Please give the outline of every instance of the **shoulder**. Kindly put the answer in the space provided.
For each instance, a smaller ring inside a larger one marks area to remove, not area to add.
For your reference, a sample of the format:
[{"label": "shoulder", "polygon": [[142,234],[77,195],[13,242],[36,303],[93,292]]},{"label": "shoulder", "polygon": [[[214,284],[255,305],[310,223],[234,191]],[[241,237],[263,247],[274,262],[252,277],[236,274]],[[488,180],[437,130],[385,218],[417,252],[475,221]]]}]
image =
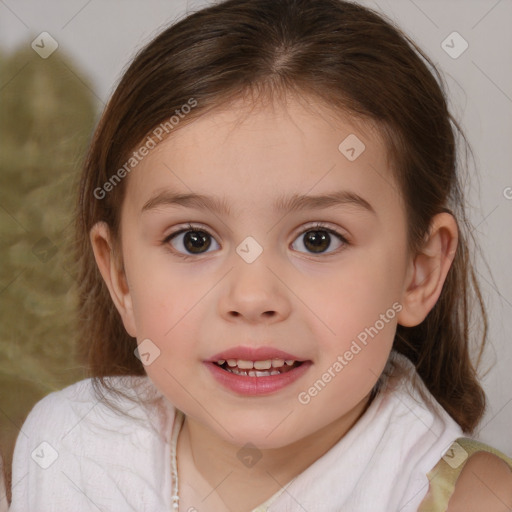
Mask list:
[{"label": "shoulder", "polygon": [[32,426],[37,426],[38,430],[44,425],[48,423],[57,423],[62,424],[67,421],[72,421],[77,417],[87,410],[101,402],[102,398],[94,383],[93,379],[89,378],[77,382],[57,391],[52,392],[36,403],[30,411],[25,421],[24,428],[29,428]]},{"label": "shoulder", "polygon": [[12,501],[10,511],[27,511],[38,510],[38,505],[42,511],[53,500],[57,492],[55,488],[61,476],[62,462],[65,461],[65,466],[70,467],[73,461],[74,451],[79,450],[82,444],[76,437],[81,416],[85,418],[84,412],[94,405],[94,389],[91,379],[85,379],[61,390],[50,393],[34,405],[24,422],[17,437],[12,460]]},{"label": "shoulder", "polygon": [[480,451],[470,456],[464,466],[457,480],[454,491],[448,505],[447,512],[480,512],[484,510],[488,512],[508,512],[512,507],[512,470],[505,461],[496,455],[488,452]]},{"label": "shoulder", "polygon": [[[13,481],[11,511],[27,512],[45,510],[90,510],[90,499],[102,510],[113,510],[112,504],[120,505],[114,510],[164,510],[157,506],[159,496],[155,489],[167,489],[169,475],[165,463],[167,455],[164,434],[169,431],[164,420],[174,417],[168,414],[159,424],[158,418],[141,398],[151,398],[154,393],[147,377],[118,377],[109,379],[109,388],[96,388],[92,379],[83,380],[46,396],[33,407],[20,430],[13,455],[12,469]],[[146,482],[153,482],[154,487],[145,489]],[[163,412],[175,410],[171,406]],[[135,508],[130,508],[129,503],[136,504]],[[147,389],[148,395],[140,394]]]},{"label": "shoulder", "polygon": [[40,444],[61,454],[67,453],[82,456],[87,451],[105,451],[105,445],[120,440],[129,441],[134,438],[151,437],[160,432],[166,424],[156,424],[144,399],[152,396],[149,392],[152,388],[147,377],[110,377],[106,383],[108,387],[103,387],[91,379],[81,380],[61,390],[53,392],[37,402],[28,415],[20,430],[16,443],[14,455],[16,463],[20,453],[34,457],[33,453],[40,451]]},{"label": "shoulder", "polygon": [[71,422],[80,414],[80,410],[95,402],[94,401],[94,390],[92,379],[86,379],[77,382],[61,390],[52,392],[37,402],[30,411],[19,434],[31,437],[34,430],[40,431],[46,427],[50,427],[57,423],[65,428],[66,423]]},{"label": "shoulder", "polygon": [[108,430],[110,427],[123,429],[123,425],[132,423],[135,418],[141,419],[145,417],[143,408],[137,400],[136,391],[137,387],[143,390],[148,378],[134,377],[110,377],[107,382],[109,387],[105,389],[91,378],[79,381],[61,390],[53,392],[37,402],[28,415],[22,428],[21,435],[32,438],[40,436],[42,432],[52,438],[65,438],[72,432],[76,434],[85,428],[94,429],[97,425]]}]

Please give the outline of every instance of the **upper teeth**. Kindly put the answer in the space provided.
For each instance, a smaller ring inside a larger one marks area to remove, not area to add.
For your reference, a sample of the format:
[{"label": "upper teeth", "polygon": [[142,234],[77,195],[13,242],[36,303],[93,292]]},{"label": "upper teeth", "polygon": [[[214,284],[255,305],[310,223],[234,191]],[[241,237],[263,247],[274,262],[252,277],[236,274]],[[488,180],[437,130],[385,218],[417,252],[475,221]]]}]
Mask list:
[{"label": "upper teeth", "polygon": [[[227,363],[229,367],[237,367],[240,369],[251,369],[264,370],[272,368],[270,367],[277,368],[281,367],[285,365],[291,366],[296,362],[293,360],[289,360],[277,359],[257,361],[240,360],[232,359],[228,359]],[[217,361],[217,364],[222,365],[227,361],[222,359]]]}]

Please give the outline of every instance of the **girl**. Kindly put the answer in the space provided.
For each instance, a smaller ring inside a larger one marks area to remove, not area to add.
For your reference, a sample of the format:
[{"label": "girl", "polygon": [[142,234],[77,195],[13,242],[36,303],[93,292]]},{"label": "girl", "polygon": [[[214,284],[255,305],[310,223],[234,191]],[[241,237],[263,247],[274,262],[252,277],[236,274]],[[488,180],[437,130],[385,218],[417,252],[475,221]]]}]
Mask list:
[{"label": "girl", "polygon": [[468,226],[456,166],[455,129],[433,64],[403,33],[371,10],[340,0],[227,0],[191,15],[160,34],[136,57],[119,84],[98,125],[83,170],[77,216],[77,251],[80,267],[80,342],[93,377],[44,398],[31,412],[15,447],[11,511],[309,511],[383,511],[505,510],[512,505],[512,458],[469,437],[484,414],[485,398],[469,354],[468,326],[472,294],[477,297],[485,321],[485,313],[468,254]]}]

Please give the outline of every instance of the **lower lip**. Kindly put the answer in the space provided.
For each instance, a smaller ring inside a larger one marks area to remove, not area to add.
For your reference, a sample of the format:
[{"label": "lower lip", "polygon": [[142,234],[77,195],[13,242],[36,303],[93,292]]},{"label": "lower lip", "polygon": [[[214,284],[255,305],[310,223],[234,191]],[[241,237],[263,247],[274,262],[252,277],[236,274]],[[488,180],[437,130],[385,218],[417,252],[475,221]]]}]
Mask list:
[{"label": "lower lip", "polygon": [[305,361],[299,366],[289,371],[277,375],[261,377],[245,376],[241,376],[224,370],[216,364],[211,362],[204,362],[212,373],[213,377],[222,385],[230,390],[242,395],[255,396],[271,394],[280,390],[291,384],[302,376],[308,369],[312,365],[311,361]]}]

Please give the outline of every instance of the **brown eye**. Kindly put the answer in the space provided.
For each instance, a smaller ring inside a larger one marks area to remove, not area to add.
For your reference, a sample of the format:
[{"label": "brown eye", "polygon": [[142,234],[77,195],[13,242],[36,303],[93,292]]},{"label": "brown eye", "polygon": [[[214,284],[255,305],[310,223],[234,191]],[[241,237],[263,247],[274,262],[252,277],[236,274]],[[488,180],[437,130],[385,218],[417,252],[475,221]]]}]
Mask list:
[{"label": "brown eye", "polygon": [[[334,251],[337,249],[348,243],[346,239],[339,233],[332,229],[319,226],[314,227],[302,232],[296,240],[300,242],[299,246],[302,245],[306,250],[308,252],[315,254],[323,254],[332,246],[333,241],[338,244],[337,247],[334,247]],[[296,247],[292,247],[296,250],[301,250]],[[334,252],[329,250],[328,254]]]},{"label": "brown eye", "polygon": [[211,234],[204,230],[191,227],[188,229],[184,229],[172,234],[165,239],[166,243],[170,243],[176,251],[185,255],[197,255],[205,253],[211,247],[213,238]]},{"label": "brown eye", "polygon": [[183,244],[186,250],[192,253],[200,253],[209,248],[211,244],[211,240],[209,239],[209,235],[204,232],[198,231],[188,231],[184,233]]},{"label": "brown eye", "polygon": [[325,231],[318,230],[320,231],[309,231],[303,235],[303,239],[305,247],[315,253],[322,252],[329,248],[331,242],[330,239],[330,234]]}]

